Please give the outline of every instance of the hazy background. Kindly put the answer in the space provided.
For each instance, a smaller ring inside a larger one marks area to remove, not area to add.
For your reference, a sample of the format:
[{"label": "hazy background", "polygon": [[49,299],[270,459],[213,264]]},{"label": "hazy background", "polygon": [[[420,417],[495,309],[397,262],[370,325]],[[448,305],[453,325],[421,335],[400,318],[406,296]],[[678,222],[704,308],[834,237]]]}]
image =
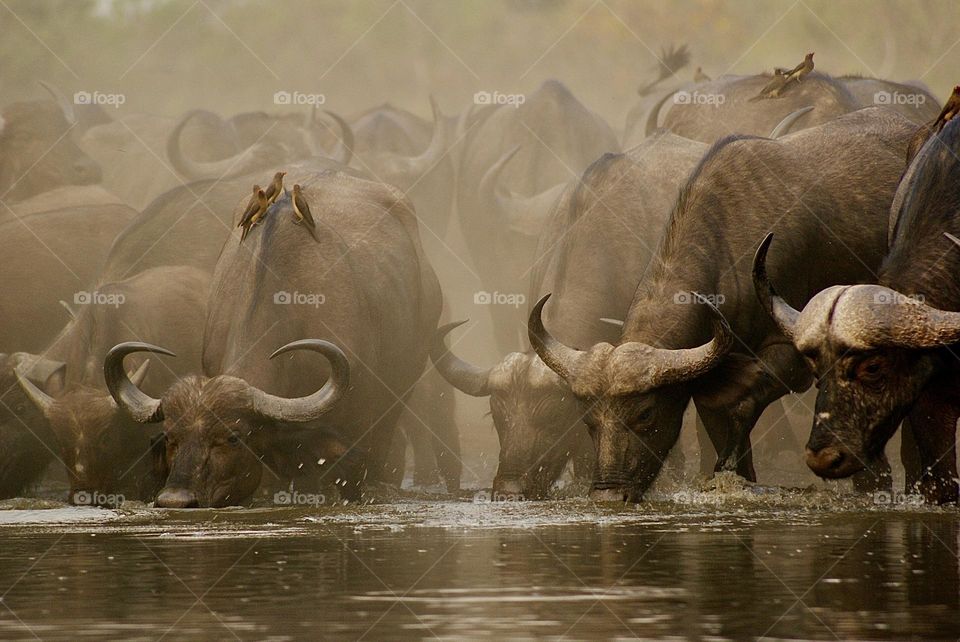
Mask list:
[{"label": "hazy background", "polygon": [[[306,111],[304,106],[275,106],[272,94],[283,91],[325,95],[325,108],[349,115],[387,101],[429,118],[427,94],[434,94],[447,115],[463,111],[478,90],[528,94],[548,78],[561,79],[581,101],[604,117],[619,134],[626,114],[637,101],[636,89],[656,76],[659,50],[669,44],[689,46],[692,64],[678,72],[682,80],[691,80],[696,66],[715,78],[725,73],[750,74],[798,63],[807,51],[815,51],[817,69],[834,75],[857,74],[925,83],[942,102],[960,77],[956,69],[960,38],[960,15],[956,1],[808,0],[739,1],[693,0],[645,2],[634,0],[272,0],[0,0],[0,103],[45,97],[36,80],[52,81],[68,95],[83,91],[125,95],[117,116],[141,112],[177,116],[192,108],[205,108],[227,116],[247,110]],[[454,318],[470,317],[481,325],[457,345],[457,353],[486,367],[503,357],[492,345],[487,311],[472,304],[473,292],[483,289],[473,272],[455,260],[442,276]],[[496,465],[497,441],[485,399],[470,399],[458,394],[465,459],[464,484],[489,483]],[[465,252],[454,226],[446,250]]]},{"label": "hazy background", "polygon": [[693,63],[680,74],[690,76],[697,65],[713,78],[724,73],[746,74],[797,63],[806,51],[815,51],[818,69],[834,74],[854,73],[925,82],[942,101],[957,80],[955,69],[960,20],[955,0],[911,1],[874,0],[738,1],[680,0],[641,2],[634,0],[425,0],[0,0],[0,86],[5,102],[39,95],[34,79],[54,81],[65,89],[125,93],[124,110],[176,115],[196,106],[225,112],[274,107],[271,94],[279,89],[325,94],[328,108],[349,113],[387,100],[427,116],[426,92],[434,92],[447,112],[461,110],[478,89],[526,93],[550,76],[563,80],[577,96],[619,128],[641,81],[652,74],[661,45],[688,43]]}]

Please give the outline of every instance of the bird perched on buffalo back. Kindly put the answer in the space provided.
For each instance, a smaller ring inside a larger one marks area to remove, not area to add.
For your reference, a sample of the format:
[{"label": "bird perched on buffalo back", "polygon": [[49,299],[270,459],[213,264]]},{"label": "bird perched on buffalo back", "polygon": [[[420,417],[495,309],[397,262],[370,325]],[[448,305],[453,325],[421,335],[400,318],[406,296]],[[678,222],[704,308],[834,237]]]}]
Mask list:
[{"label": "bird perched on buffalo back", "polygon": [[933,125],[933,130],[937,132],[942,130],[945,124],[960,113],[960,85],[955,86],[951,95],[948,99]]},{"label": "bird perched on buffalo back", "polygon": [[303,224],[307,227],[314,239],[319,242],[315,228],[315,222],[306,199],[299,184],[294,184],[293,189],[292,201],[295,217],[296,224]]},{"label": "bird perched on buffalo back", "polygon": [[287,172],[281,171],[275,174],[271,183],[265,191],[268,204],[272,204],[280,195],[283,189],[283,179],[286,173]]},{"label": "bird perched on buffalo back", "polygon": [[268,209],[269,204],[264,190],[258,188],[256,196],[256,206],[252,209],[248,209],[248,211],[241,220],[238,226],[243,228],[240,242],[242,243],[248,234],[251,228],[259,222]]},{"label": "bird perched on buffalo back", "polygon": [[702,82],[706,82],[711,80],[710,76],[709,76],[703,72],[701,67],[697,67],[694,73],[693,81],[698,83]]},{"label": "bird perched on buffalo back", "polygon": [[815,53],[811,52],[807,54],[802,62],[791,70],[787,71],[787,82],[795,80],[799,83],[803,77],[810,73],[814,68],[814,64],[813,59]]},{"label": "bird perched on buffalo back", "polygon": [[263,190],[259,184],[254,184],[252,190],[252,195],[246,206],[244,211],[237,226],[240,227],[255,213],[259,206],[258,193]]},{"label": "bird perched on buffalo back", "polygon": [[757,95],[750,99],[751,102],[767,98],[777,98],[787,82],[787,75],[783,69],[777,68],[774,72],[774,76]]}]

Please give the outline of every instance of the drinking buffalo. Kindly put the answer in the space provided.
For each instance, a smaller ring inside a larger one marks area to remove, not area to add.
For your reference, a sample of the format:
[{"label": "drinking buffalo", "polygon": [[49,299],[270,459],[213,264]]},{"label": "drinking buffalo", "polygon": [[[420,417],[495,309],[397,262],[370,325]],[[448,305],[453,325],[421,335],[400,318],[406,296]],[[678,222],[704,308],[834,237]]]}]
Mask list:
[{"label": "drinking buffalo", "polygon": [[[717,470],[735,471],[749,479],[755,479],[750,450],[750,430],[765,407],[789,391],[805,390],[812,376],[792,346],[785,342],[756,300],[750,286],[748,256],[765,233],[772,229],[800,240],[773,266],[777,274],[803,274],[791,280],[788,298],[801,301],[838,280],[868,279],[885,251],[887,207],[901,172],[905,145],[914,128],[894,111],[870,108],[776,140],[736,136],[719,141],[701,160],[676,202],[667,231],[638,286],[619,340],[579,350],[557,340],[543,327],[542,312],[546,297],[533,308],[529,323],[530,341],[544,362],[567,382],[582,405],[598,457],[592,495],[600,499],[635,500],[651,484],[679,433],[683,411],[691,397],[718,452]],[[705,293],[730,321],[733,338],[715,311],[691,292]]]}]

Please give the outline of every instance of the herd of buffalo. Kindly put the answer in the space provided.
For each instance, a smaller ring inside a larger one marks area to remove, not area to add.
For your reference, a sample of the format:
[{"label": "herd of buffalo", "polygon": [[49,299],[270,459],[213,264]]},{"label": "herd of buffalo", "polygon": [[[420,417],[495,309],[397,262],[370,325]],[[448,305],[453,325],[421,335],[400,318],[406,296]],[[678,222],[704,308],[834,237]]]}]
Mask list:
[{"label": "herd of buffalo", "polygon": [[[343,501],[361,500],[373,484],[400,485],[409,444],[418,482],[441,478],[450,494],[460,490],[461,456],[452,389],[486,398],[501,447],[492,491],[500,497],[544,498],[570,466],[598,500],[638,502],[660,473],[691,403],[717,455],[715,468],[756,482],[750,435],[762,412],[782,397],[818,386],[809,441],[795,453],[821,478],[853,478],[857,490],[886,490],[893,482],[884,447],[902,424],[905,483],[932,503],[957,502],[956,427],[960,407],[960,207],[960,86],[944,108],[923,85],[813,71],[811,53],[806,68],[683,82],[645,92],[619,132],[553,79],[519,100],[497,101],[480,95],[457,116],[446,116],[431,98],[432,120],[386,104],[346,118],[333,113],[247,112],[227,118],[199,109],[175,118],[121,112],[68,99],[45,83],[38,100],[7,104],[0,112],[0,301],[0,498],[28,496],[52,478],[67,479],[73,503],[105,505],[126,497],[170,508],[237,506],[281,490],[337,492]],[[472,341],[451,312],[451,303],[493,292],[530,305],[486,305],[499,353],[480,366],[458,356],[457,340]],[[480,278],[484,293],[460,292],[447,276],[461,263]],[[467,252],[452,252],[447,242],[455,229]]]}]

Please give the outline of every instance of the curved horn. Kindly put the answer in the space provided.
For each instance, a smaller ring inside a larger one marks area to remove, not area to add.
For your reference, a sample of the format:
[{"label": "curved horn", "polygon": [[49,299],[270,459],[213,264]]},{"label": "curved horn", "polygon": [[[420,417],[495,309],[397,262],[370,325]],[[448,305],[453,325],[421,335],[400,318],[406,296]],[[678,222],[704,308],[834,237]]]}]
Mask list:
[{"label": "curved horn", "polygon": [[514,231],[528,236],[539,237],[544,224],[554,205],[567,187],[568,182],[562,182],[530,197],[518,196],[512,193],[503,194],[498,186],[500,177],[505,167],[521,148],[518,144],[506,153],[488,169],[481,180],[478,192],[483,202],[492,203],[498,216],[502,217],[507,226]]},{"label": "curved horn", "polygon": [[344,119],[334,112],[326,109],[325,113],[331,117],[337,124],[340,129],[340,137],[336,149],[330,157],[343,165],[348,165],[352,159],[355,140],[354,134],[351,127]]},{"label": "curved horn", "polygon": [[170,134],[167,141],[167,155],[171,164],[178,174],[191,181],[211,179],[221,179],[236,176],[244,173],[252,167],[255,157],[266,147],[261,143],[255,144],[240,152],[229,157],[215,161],[196,161],[185,156],[181,148],[180,139],[183,130],[190,120],[203,112],[199,110],[192,110],[185,115]]},{"label": "curved horn", "polygon": [[346,392],[349,386],[350,370],[346,356],[340,348],[327,341],[316,339],[305,339],[288,343],[270,355],[271,359],[285,353],[297,350],[309,350],[323,355],[330,362],[331,374],[326,383],[317,391],[307,396],[296,398],[285,398],[273,395],[251,386],[253,410],[262,416],[276,421],[295,422],[306,422],[316,420],[331,409]]},{"label": "curved horn", "polygon": [[803,115],[813,110],[813,106],[808,106],[795,110],[782,119],[770,133],[769,138],[774,139],[778,138],[788,133],[793,124]]},{"label": "curved horn", "polygon": [[447,324],[438,329],[430,353],[431,360],[437,370],[446,381],[461,391],[471,396],[478,397],[484,397],[490,395],[489,382],[490,369],[483,369],[459,358],[447,349],[444,339],[449,332],[467,322],[465,320]]},{"label": "curved horn", "polygon": [[648,114],[645,133],[648,137],[658,129],[659,116],[662,106],[677,92],[676,90],[667,93],[652,107],[650,113]]},{"label": "curved horn", "polygon": [[77,312],[63,299],[59,300],[59,304],[65,309],[71,320],[77,320]]},{"label": "curved horn", "polygon": [[18,383],[25,394],[31,401],[41,412],[46,417],[48,417],[55,400],[45,392],[28,379],[19,369],[15,369],[15,373]]},{"label": "curved horn", "polygon": [[782,333],[792,341],[794,337],[796,324],[801,312],[793,308],[778,296],[769,280],[766,268],[766,258],[768,250],[773,238],[773,233],[768,233],[761,243],[755,255],[752,272],[755,291],[762,307],[766,310]]},{"label": "curved horn", "polygon": [[439,162],[446,150],[448,141],[447,128],[437,102],[433,95],[429,95],[429,100],[431,108],[433,123],[430,142],[424,151],[420,154],[407,159],[408,172],[411,176],[418,177],[423,176]]},{"label": "curved horn", "polygon": [[42,80],[36,81],[50,94],[53,100],[57,103],[69,125],[76,125],[78,122],[72,103],[66,100],[65,96],[54,86]]},{"label": "curved horn", "polygon": [[[164,417],[161,400],[153,398],[141,391],[124,370],[123,360],[129,353],[146,352],[170,356],[176,356],[173,352],[161,347],[141,342],[123,342],[110,349],[104,359],[104,375],[107,388],[116,403],[127,411],[135,421],[142,423],[150,423],[162,421]],[[143,364],[141,368],[146,373]]]},{"label": "curved horn", "polygon": [[733,343],[733,333],[728,323],[720,311],[702,295],[692,292],[693,297],[701,304],[707,306],[712,315],[713,337],[708,343],[693,348],[677,349],[656,348],[640,342],[628,342],[616,347],[611,362],[615,365],[612,379],[617,393],[652,390],[659,387],[683,383],[697,378],[714,368],[726,355]]},{"label": "curved horn", "polygon": [[569,347],[556,340],[544,327],[542,319],[542,309],[552,294],[547,294],[540,299],[531,312],[528,321],[528,337],[532,346],[543,362],[563,379],[568,380],[580,361],[586,353]]}]

